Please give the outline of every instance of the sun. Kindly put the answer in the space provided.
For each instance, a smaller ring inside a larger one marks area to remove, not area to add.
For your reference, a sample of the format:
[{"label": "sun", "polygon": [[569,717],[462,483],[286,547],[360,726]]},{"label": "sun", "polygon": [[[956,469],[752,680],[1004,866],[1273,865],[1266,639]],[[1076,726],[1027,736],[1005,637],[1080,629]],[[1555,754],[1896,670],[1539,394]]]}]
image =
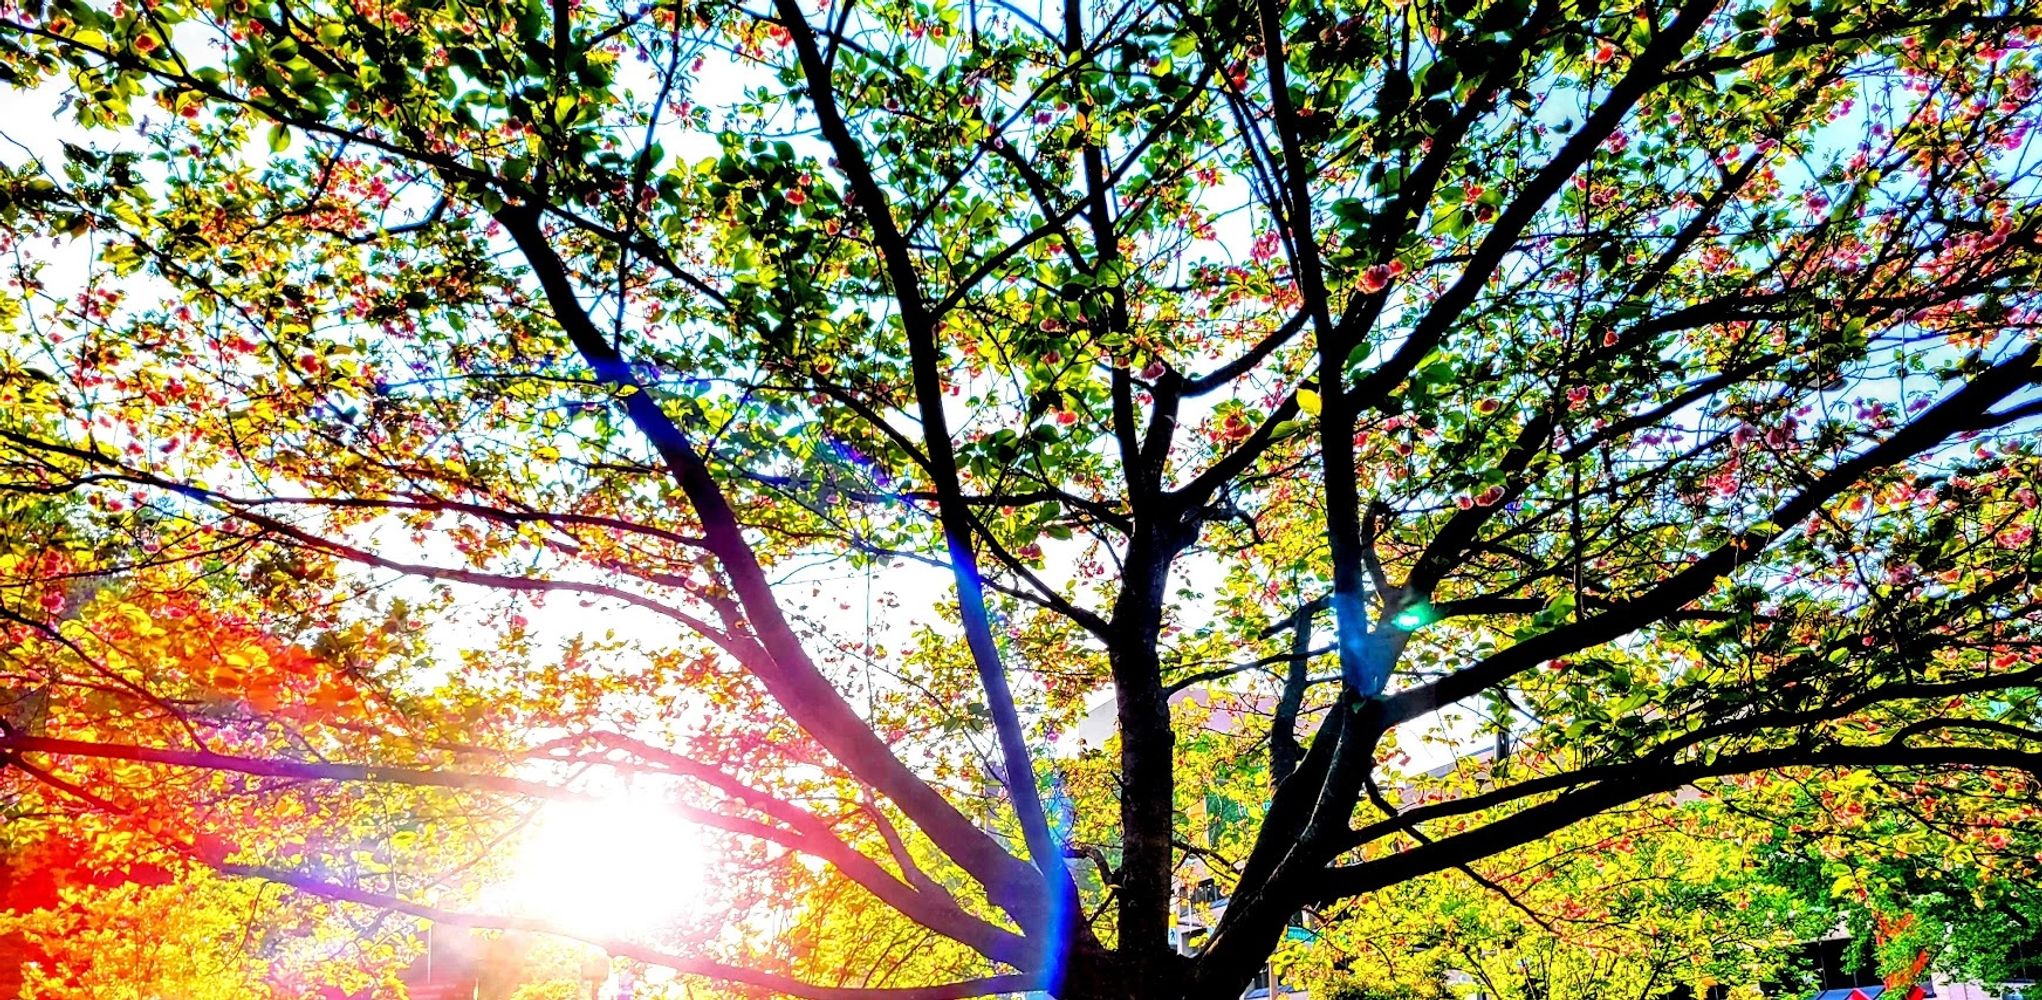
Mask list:
[{"label": "sun", "polygon": [[658,795],[641,790],[590,801],[548,802],[538,808],[515,851],[509,878],[490,893],[497,905],[517,914],[545,919],[572,933],[598,937],[640,937],[666,928],[693,910],[703,885],[704,860],[699,832],[677,816]]}]

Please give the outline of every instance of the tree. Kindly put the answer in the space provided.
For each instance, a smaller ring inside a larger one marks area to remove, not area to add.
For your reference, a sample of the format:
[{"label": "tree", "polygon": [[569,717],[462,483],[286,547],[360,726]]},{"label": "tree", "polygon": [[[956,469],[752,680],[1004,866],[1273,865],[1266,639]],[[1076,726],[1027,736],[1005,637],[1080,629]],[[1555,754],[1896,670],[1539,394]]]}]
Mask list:
[{"label": "tree", "polygon": [[[2012,877],[1989,860],[1976,866],[1949,842],[1925,842],[1907,818],[1824,808],[1800,781],[1768,784],[1761,796],[1690,794],[1680,801],[1616,810],[1485,861],[1480,875],[1450,872],[1418,879],[1318,913],[1309,942],[1286,943],[1276,959],[1287,983],[1310,983],[1313,996],[1347,990],[1363,996],[1443,997],[1471,991],[1498,998],[1703,996],[1718,988],[1763,991],[1763,995],[1811,995],[1858,970],[1854,985],[1915,985],[1934,972],[1959,982],[2000,983],[2011,981],[2035,938],[2037,894],[2031,879]],[[1865,789],[1848,787],[1827,793],[1856,799]]]},{"label": "tree", "polygon": [[[128,531],[110,531],[79,499],[0,495],[0,517],[11,529],[0,548],[0,677],[0,725],[11,770],[0,803],[0,964],[10,968],[0,992],[36,997],[297,997],[324,983],[355,989],[395,973],[415,950],[384,911],[272,890],[292,872],[342,874],[351,882],[394,884],[393,860],[425,883],[476,867],[511,819],[503,808],[451,798],[443,790],[261,780],[262,771],[202,765],[274,754],[455,767],[447,738],[490,741],[493,729],[473,716],[477,685],[433,688],[409,679],[391,691],[393,660],[420,652],[418,637],[402,620],[430,608],[398,605],[374,628],[359,620],[339,628],[317,605],[333,567],[313,560],[252,559],[230,575],[240,541],[113,511]],[[257,839],[275,873],[226,862],[253,858],[243,839]]]},{"label": "tree", "polygon": [[[1229,996],[1266,961],[1292,916],[1481,862],[1617,808],[1752,775],[1869,775],[1883,808],[1950,839],[1934,812],[2017,818],[2036,771],[2036,242],[2034,16],[2018,3],[1508,0],[1411,3],[775,4],[43,2],[6,8],[4,57],[18,95],[62,93],[77,140],[9,167],[3,205],[21,300],[7,302],[6,402],[55,426],[0,431],[10,489],[101,497],[96,533],[203,533],[233,541],[222,571],[253,575],[259,558],[353,567],[316,585],[333,629],[369,622],[372,585],[392,575],[644,613],[669,633],[570,643],[558,668],[512,671],[503,731],[559,735],[538,751],[684,776],[693,817],[753,846],[739,908],[769,914],[814,879],[943,943],[861,971],[858,985],[824,986],[781,937],[613,947],[706,977],[801,997],[961,997],[1047,986],[1069,1000]],[[13,771],[39,781],[55,758],[531,795],[508,742],[492,765],[450,774],[445,757],[358,769],[279,749],[206,755],[209,731],[124,742],[8,734]],[[1230,857],[1233,902],[1197,956],[1171,949],[1172,874],[1206,798],[1257,818]],[[1441,710],[1515,742],[1485,783],[1430,800],[1402,799],[1400,753]],[[940,599],[903,598],[881,634],[800,604],[818,559],[912,595],[930,565],[949,572]],[[230,855],[220,870],[441,920],[473,915]],[[1180,692],[1240,698],[1261,749],[1205,740]],[[1110,689],[1117,737],[1065,766],[1047,747]],[[12,589],[9,614],[45,626],[48,613]],[[504,612],[504,643],[529,639],[523,610]],[[1981,833],[1978,851],[2031,865]]]}]

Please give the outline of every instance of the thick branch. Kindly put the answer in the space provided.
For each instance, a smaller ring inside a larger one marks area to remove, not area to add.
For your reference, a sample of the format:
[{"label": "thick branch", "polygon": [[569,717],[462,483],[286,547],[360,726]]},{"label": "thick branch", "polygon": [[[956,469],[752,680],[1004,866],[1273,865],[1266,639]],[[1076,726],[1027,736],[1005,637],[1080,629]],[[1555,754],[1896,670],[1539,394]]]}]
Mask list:
[{"label": "thick branch", "polygon": [[997,733],[1011,797],[1030,854],[1040,874],[1064,901],[1075,901],[1075,890],[1047,824],[1022,728],[991,625],[975,549],[973,517],[965,503],[944,405],[942,365],[936,342],[935,319],[925,299],[909,245],[892,218],[887,199],[839,107],[829,66],[818,46],[815,34],[796,0],[777,0],[775,7],[793,42],[822,134],[829,143],[879,246],[908,340],[915,392],[941,521],[952,564],[966,637]]},{"label": "thick branch", "polygon": [[[689,822],[767,841],[824,860],[885,903],[905,915],[996,960],[1018,965],[1029,954],[1021,939],[961,910],[952,900],[929,897],[895,877],[839,838],[817,817],[676,754],[626,740],[640,754],[649,754],[681,774],[703,780],[796,827],[792,830],[679,803],[668,803],[668,809]],[[491,792],[558,801],[599,801],[601,796],[536,781],[487,774],[389,766],[296,761],[44,737],[6,732],[0,735],[0,757],[29,753],[114,760],[299,780],[364,782]]]},{"label": "thick branch", "polygon": [[625,412],[674,475],[702,523],[706,547],[719,558],[759,637],[760,650],[740,659],[812,737],[856,775],[889,798],[956,862],[986,886],[993,900],[1027,924],[1040,919],[1041,902],[1030,888],[1037,878],[896,757],[815,667],[780,607],[770,583],[717,481],[691,442],[634,375],[626,361],[593,324],[578,297],[565,266],[546,237],[536,210],[507,207],[498,217],[535,272],[557,322],[600,380],[619,389]]}]

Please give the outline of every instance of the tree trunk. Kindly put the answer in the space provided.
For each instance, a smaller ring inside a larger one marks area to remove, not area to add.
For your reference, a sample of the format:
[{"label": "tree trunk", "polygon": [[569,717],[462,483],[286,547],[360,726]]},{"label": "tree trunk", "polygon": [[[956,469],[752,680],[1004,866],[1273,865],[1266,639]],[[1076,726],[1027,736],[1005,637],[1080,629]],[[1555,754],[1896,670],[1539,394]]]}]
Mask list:
[{"label": "tree trunk", "polygon": [[1160,629],[1168,566],[1179,544],[1150,526],[1138,529],[1125,561],[1127,580],[1114,610],[1109,657],[1116,689],[1116,716],[1122,743],[1120,805],[1123,835],[1117,930],[1121,958],[1143,966],[1158,965],[1171,957],[1168,941],[1174,849],[1174,735],[1155,642]]},{"label": "tree trunk", "polygon": [[1061,989],[1053,994],[1057,1000],[1232,1000],[1247,986],[1247,979],[1230,992],[1202,993],[1189,974],[1192,961],[1167,950],[1145,957],[1101,950],[1073,953],[1071,964]]}]

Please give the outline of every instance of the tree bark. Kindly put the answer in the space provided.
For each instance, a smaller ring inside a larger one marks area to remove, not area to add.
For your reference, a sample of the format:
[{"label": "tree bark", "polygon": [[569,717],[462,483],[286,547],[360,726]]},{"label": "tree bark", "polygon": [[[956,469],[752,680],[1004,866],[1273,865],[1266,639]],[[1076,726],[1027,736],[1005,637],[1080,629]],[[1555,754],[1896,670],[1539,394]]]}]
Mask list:
[{"label": "tree bark", "polygon": [[1125,559],[1127,582],[1115,606],[1109,658],[1116,688],[1116,715],[1121,741],[1120,809],[1123,837],[1117,917],[1119,953],[1138,965],[1159,965],[1168,954],[1174,851],[1174,733],[1155,640],[1160,630],[1169,565],[1183,540],[1149,522],[1138,527]]}]

